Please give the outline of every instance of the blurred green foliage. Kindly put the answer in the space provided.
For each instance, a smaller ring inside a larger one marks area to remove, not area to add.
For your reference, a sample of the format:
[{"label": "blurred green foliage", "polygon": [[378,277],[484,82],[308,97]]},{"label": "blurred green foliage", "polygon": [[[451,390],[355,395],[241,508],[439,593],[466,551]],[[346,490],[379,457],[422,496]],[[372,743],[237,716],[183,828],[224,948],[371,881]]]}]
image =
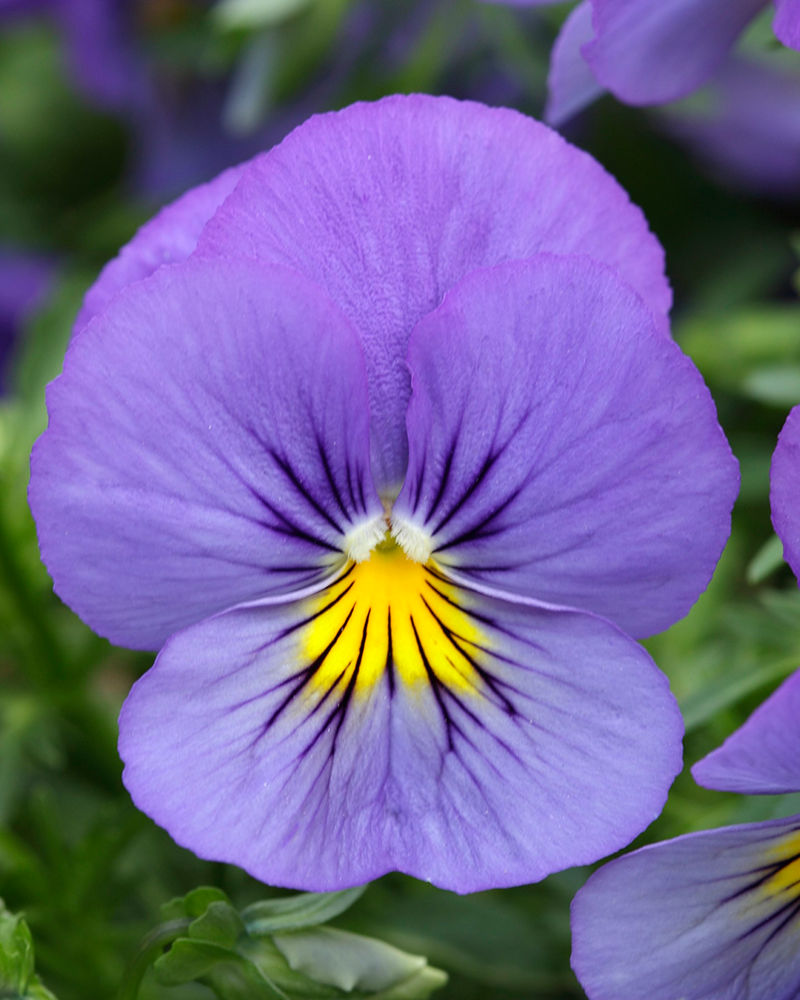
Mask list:
[{"label": "blurred green foliage", "polygon": [[[13,363],[13,391],[0,402],[0,893],[26,921],[0,910],[0,995],[13,979],[14,996],[48,997],[32,971],[32,931],[41,979],[63,1000],[110,1000],[139,976],[144,947],[143,1000],[351,995],[329,968],[345,939],[313,932],[299,972],[271,936],[297,905],[234,868],[202,861],[180,848],[133,807],[121,784],[115,718],[126,692],[152,658],[108,646],[59,603],[41,562],[25,497],[30,447],[45,425],[44,385],[58,373],[80,298],[100,267],[156,208],[159,198],[131,181],[138,123],[124,112],[101,111],[80,95],[69,75],[62,38],[52,24],[39,20],[0,24],[0,244],[50,253],[59,263],[59,281],[20,337]],[[706,181],[684,152],[659,134],[649,116],[606,100],[570,127],[569,137],[599,157],[638,201],[664,245],[676,294],[675,335],[704,373],[743,472],[731,541],[710,587],[687,618],[646,644],[670,679],[687,721],[686,764],[662,816],[639,840],[643,843],[701,828],[800,811],[792,797],[752,799],[703,791],[693,783],[687,767],[719,743],[800,663],[800,593],[771,530],[768,463],[788,408],[800,401],[800,309],[792,282],[799,206],[741,198]],[[225,86],[224,122],[240,135],[356,100],[416,89],[513,105],[535,115],[543,108],[548,52],[565,7],[519,10],[467,0],[360,2],[353,0],[227,0],[215,9],[177,2],[148,5],[171,16],[140,40],[142,57],[185,87],[212,78]],[[341,931],[377,937],[445,969],[451,978],[436,996],[458,1000],[485,998],[566,1000],[583,996],[569,969],[569,901],[589,870],[572,870],[537,885],[461,898],[396,874],[378,881],[346,911],[327,914]],[[329,983],[307,975],[306,992],[292,992],[300,975],[326,966]]]}]

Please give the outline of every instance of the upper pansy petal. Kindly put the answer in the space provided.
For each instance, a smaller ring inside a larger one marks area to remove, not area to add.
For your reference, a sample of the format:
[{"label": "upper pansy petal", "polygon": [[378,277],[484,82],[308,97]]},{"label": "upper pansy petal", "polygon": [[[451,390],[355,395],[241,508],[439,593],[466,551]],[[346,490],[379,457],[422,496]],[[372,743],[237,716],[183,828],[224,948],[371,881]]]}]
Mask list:
[{"label": "upper pansy petal", "polygon": [[800,508],[796,500],[800,494],[800,405],[791,411],[781,431],[773,457],[771,471],[771,509],[773,525],[783,544],[785,558],[795,575],[800,579]]},{"label": "upper pansy petal", "polygon": [[371,400],[373,470],[380,489],[398,489],[406,466],[405,411],[410,391],[404,356],[413,324],[438,305],[444,293],[471,270],[545,251],[588,254],[617,268],[662,318],[672,301],[663,270],[663,251],[649,231],[640,211],[599,164],[543,125],[513,111],[424,95],[396,96],[309,119],[276,148],[251,162],[237,187],[204,230],[197,252],[224,255],[230,248],[298,269],[325,287],[359,331],[365,352]]},{"label": "upper pansy petal", "polygon": [[348,537],[384,514],[369,474],[367,390],[361,351],[354,331],[322,291],[291,270],[249,261],[190,261],[163,269],[119,295],[69,347],[63,374],[48,388],[49,427],[33,450],[30,495],[43,557],[60,596],[100,633],[123,645],[154,649],[178,629],[235,604],[310,586],[343,564]]},{"label": "upper pansy petal", "polygon": [[776,0],[776,14],[774,22],[774,31],[779,40],[786,46],[800,50],[800,0]]},{"label": "upper pansy petal", "polygon": [[150,275],[163,265],[184,261],[195,250],[202,228],[234,188],[246,164],[240,164],[225,171],[209,182],[192,189],[164,208],[141,228],[129,243],[122,248],[117,256],[107,263],[87,293],[76,320],[74,329],[76,333],[85,327],[92,317],[102,311],[113,296],[127,286]]},{"label": "upper pansy petal", "polygon": [[796,1000],[800,986],[800,952],[796,946],[800,929],[800,816],[789,819],[702,832],[647,847],[603,866],[577,894],[572,905],[573,967],[590,1000],[750,1000]]},{"label": "upper pansy petal", "polygon": [[322,891],[358,884],[395,869],[459,892],[530,882],[558,869],[591,861],[623,846],[658,814],[681,761],[682,720],[665,680],[643,649],[608,622],[585,613],[506,604],[456,587],[386,543],[317,596],[291,605],[234,609],[171,637],[150,672],[135,684],[120,717],[120,752],[126,764],[124,780],[136,804],[199,856],[236,863],[268,883]]},{"label": "upper pansy petal", "polygon": [[638,637],[662,630],[686,613],[708,582],[730,531],[730,512],[738,487],[738,468],[716,419],[714,404],[696,368],[658,328],[641,300],[609,269],[587,259],[542,256],[473,273],[447,295],[442,305],[416,327],[407,354],[414,392],[408,409],[409,470],[392,515],[396,537],[414,554],[406,539],[418,541],[443,568],[481,585],[602,614]]},{"label": "upper pansy petal", "polygon": [[694,778],[704,787],[747,794],[782,794],[800,791],[800,671],[785,681],[722,746],[705,757],[691,768]]},{"label": "upper pansy petal", "polygon": [[552,49],[548,80],[548,100],[544,118],[555,127],[562,124],[589,105],[604,93],[605,88],[596,80],[582,52],[582,47],[594,38],[591,1],[585,0],[574,8],[565,21]]},{"label": "upper pansy petal", "polygon": [[595,39],[585,47],[584,52],[597,80],[623,101],[640,105],[664,103],[684,97],[709,79],[722,64],[740,33],[765,4],[764,0],[618,0],[592,0]]}]

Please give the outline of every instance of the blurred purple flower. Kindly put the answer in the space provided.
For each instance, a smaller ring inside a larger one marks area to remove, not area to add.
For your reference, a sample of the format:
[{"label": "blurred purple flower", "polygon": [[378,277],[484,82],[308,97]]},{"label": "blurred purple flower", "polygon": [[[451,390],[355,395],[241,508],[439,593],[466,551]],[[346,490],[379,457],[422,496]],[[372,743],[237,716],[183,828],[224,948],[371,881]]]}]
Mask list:
[{"label": "blurred purple flower", "polygon": [[[637,105],[663,104],[683,98],[707,82],[722,68],[741,32],[767,4],[767,0],[582,0],[566,21],[553,49],[549,81],[550,95],[546,119],[554,124],[561,124],[606,89],[626,103]],[[787,46],[800,50],[800,0],[778,0],[774,28],[777,37]]]},{"label": "blurred purple flower", "polygon": [[[647,847],[603,866],[577,894],[572,908],[573,966],[590,1000],[746,1000],[796,1000],[800,992],[800,814],[789,818],[695,833]],[[800,792],[800,675],[797,671],[723,745],[694,766],[693,773],[698,783],[709,788],[752,795]],[[772,467],[772,504],[774,525],[784,544],[785,555],[796,575],[800,569],[800,408],[794,408],[781,434]]]},{"label": "blurred purple flower", "polygon": [[737,187],[768,195],[789,196],[800,193],[800,73],[791,73],[766,65],[731,57],[695,102],[664,110],[662,121],[671,134],[684,141],[725,181]]},{"label": "blurred purple flower", "polygon": [[41,302],[52,282],[54,265],[48,258],[0,247],[0,392],[5,390],[5,374],[9,358],[21,326],[32,312]]},{"label": "blurred purple flower", "polygon": [[44,558],[62,598],[112,642],[161,650],[154,667],[134,687],[119,719],[126,784],[138,806],[199,855],[232,862],[275,884],[327,889],[357,884],[396,868],[460,892],[533,881],[620,848],[657,815],[680,762],[681,721],[664,676],[632,638],[663,629],[686,612],[707,583],[727,535],[738,475],[702,379],[668,335],[663,254],[640,213],[598,164],[545,127],[514,112],[440,98],[393,97],[311,119],[276,148],[186,196],[160,213],[107,267],[88,297],[61,376],[49,389],[50,426],[33,451],[31,497]]}]

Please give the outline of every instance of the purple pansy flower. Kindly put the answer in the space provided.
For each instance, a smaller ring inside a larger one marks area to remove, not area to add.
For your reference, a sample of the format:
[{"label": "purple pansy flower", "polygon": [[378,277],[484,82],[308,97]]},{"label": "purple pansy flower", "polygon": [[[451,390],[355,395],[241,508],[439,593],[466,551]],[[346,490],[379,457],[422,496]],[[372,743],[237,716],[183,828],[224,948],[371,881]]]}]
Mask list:
[{"label": "purple pansy flower", "polygon": [[[573,901],[573,967],[591,1000],[796,1000],[800,993],[800,814],[788,818],[695,833],[646,847],[610,863],[592,876]],[[693,767],[693,776],[704,787],[747,794],[779,794],[800,792],[800,675],[797,671],[724,744]],[[772,467],[772,519],[784,545],[786,557],[796,575],[800,569],[800,517],[797,500],[800,477],[800,408],[794,409],[780,436]]]},{"label": "purple pansy flower", "polygon": [[661,250],[639,212],[598,164],[545,127],[512,111],[418,95],[359,105],[311,119],[276,148],[165,208],[106,269],[88,298],[61,377],[49,388],[50,426],[34,450],[30,494],[43,554],[59,593],[95,630],[124,645],[161,649],[155,665],[133,688],[120,718],[124,779],[137,805],[199,855],[236,863],[267,882],[321,890],[353,885],[395,868],[460,892],[527,882],[620,848],[657,815],[680,763],[681,720],[664,677],[633,638],[662,629],[684,614],[707,583],[727,535],[738,475],[702,379],[667,334],[668,293]]},{"label": "purple pansy flower", "polygon": [[[552,51],[547,119],[558,125],[607,90],[626,103],[637,105],[664,104],[686,96],[708,81],[722,68],[741,32],[767,4],[768,0],[582,0],[567,19]],[[800,0],[778,0],[774,29],[779,40],[791,48],[800,49]]]}]

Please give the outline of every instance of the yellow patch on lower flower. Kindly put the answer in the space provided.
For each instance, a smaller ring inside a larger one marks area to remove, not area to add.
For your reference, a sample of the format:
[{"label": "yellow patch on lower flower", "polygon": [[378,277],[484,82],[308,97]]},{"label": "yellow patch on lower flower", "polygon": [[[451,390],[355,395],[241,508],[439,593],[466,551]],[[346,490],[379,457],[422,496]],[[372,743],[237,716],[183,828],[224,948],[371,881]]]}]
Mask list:
[{"label": "yellow patch on lower flower", "polygon": [[300,633],[304,659],[317,666],[309,682],[310,688],[327,690],[354,680],[354,693],[365,692],[387,673],[390,686],[397,681],[413,687],[438,681],[452,689],[464,691],[476,690],[481,680],[473,663],[479,648],[488,645],[476,619],[461,606],[458,588],[440,579],[430,567],[410,560],[396,543],[387,538],[371,552],[368,560],[350,566],[341,578],[315,598],[311,619]]},{"label": "yellow patch on lower flower", "polygon": [[764,891],[771,896],[786,893],[800,897],[800,829],[789,835],[777,846],[770,850],[768,860],[778,866],[776,871],[764,884]]}]

